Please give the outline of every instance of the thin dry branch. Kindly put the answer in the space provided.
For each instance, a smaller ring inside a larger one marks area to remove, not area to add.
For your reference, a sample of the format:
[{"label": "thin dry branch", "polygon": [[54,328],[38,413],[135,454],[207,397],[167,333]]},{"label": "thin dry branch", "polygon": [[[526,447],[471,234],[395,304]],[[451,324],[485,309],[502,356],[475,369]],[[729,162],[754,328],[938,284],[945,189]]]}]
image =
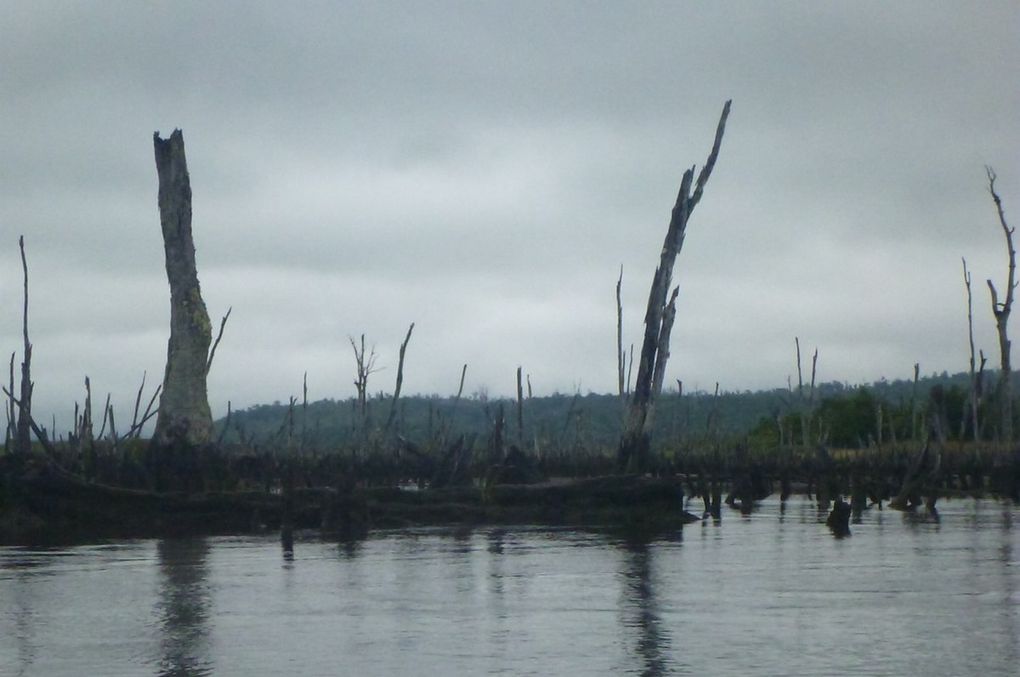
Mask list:
[{"label": "thin dry branch", "polygon": [[221,320],[217,336],[210,350],[207,362],[206,369],[207,374],[210,372],[214,357],[218,346],[222,338],[226,324],[232,311],[232,306],[231,306]]},{"label": "thin dry branch", "polygon": [[153,406],[162,390],[162,383],[155,390],[150,400],[140,421],[138,421],[137,425],[133,425],[127,436],[139,437],[142,429],[145,424],[150,418],[158,413],[158,408],[153,411]]},{"label": "thin dry branch", "polygon": [[129,426],[129,430],[134,427],[137,422],[137,419],[139,411],[142,394],[144,390],[147,375],[147,371],[143,371],[143,377],[137,393],[132,416],[131,426]]}]

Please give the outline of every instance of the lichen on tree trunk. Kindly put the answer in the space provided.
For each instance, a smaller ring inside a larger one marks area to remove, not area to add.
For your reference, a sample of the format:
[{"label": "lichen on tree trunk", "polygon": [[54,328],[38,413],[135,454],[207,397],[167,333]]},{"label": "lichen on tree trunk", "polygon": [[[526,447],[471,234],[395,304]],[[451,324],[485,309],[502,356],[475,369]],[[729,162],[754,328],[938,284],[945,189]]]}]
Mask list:
[{"label": "lichen on tree trunk", "polygon": [[198,445],[207,443],[211,438],[212,421],[207,392],[207,364],[211,338],[211,324],[201,293],[195,261],[195,249],[192,236],[191,190],[185,155],[183,135],[180,130],[175,130],[168,139],[161,139],[158,132],[154,134],[155,160],[159,182],[158,201],[171,299],[171,324],[166,367],[156,426],[153,439],[157,445],[177,444]]}]

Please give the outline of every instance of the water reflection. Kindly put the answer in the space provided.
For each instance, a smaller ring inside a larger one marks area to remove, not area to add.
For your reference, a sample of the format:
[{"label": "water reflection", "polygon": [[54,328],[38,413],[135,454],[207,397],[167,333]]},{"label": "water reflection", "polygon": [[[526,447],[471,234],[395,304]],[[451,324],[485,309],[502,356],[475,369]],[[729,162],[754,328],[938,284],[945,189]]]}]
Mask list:
[{"label": "water reflection", "polygon": [[662,630],[662,623],[659,613],[655,584],[652,573],[653,550],[645,538],[635,537],[622,542],[623,554],[623,568],[622,573],[624,584],[621,594],[620,604],[624,631],[636,631],[636,662],[641,666],[641,674],[647,677],[655,677],[672,673],[666,655],[670,642],[668,637]]},{"label": "water reflection", "polygon": [[34,590],[30,580],[30,574],[23,570],[18,570],[14,575],[13,606],[13,612],[14,636],[17,656],[16,663],[19,671],[14,674],[23,675],[29,674],[36,657],[36,629],[33,594]]},{"label": "water reflection", "polygon": [[209,625],[210,609],[210,596],[207,559],[210,547],[205,539],[160,540],[156,547],[161,580],[157,609],[161,634],[160,675],[164,677],[207,675],[212,674],[213,666],[210,657]]},{"label": "water reflection", "polygon": [[1015,565],[1013,553],[1013,536],[1012,531],[1013,519],[1011,510],[1005,509],[1002,515],[1002,541],[998,563],[1002,566],[1000,571],[1003,593],[1003,621],[1008,631],[1007,635],[1015,640],[1008,643],[1008,663],[1015,666],[1018,661],[1018,643],[1020,643],[1020,629],[1018,623],[1020,596],[1016,590],[1014,578],[1011,574],[1010,568]]}]

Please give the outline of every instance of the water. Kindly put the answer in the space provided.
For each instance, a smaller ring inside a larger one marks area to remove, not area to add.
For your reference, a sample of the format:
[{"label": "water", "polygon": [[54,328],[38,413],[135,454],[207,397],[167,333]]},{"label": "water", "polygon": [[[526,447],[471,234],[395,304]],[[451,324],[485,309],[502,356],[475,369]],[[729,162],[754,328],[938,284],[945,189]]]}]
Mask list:
[{"label": "water", "polygon": [[292,559],[284,558],[276,537],[124,542],[54,549],[0,548],[0,675],[528,675],[606,675],[629,674],[762,675],[1017,674],[1020,639],[1020,529],[1014,527],[1018,508],[994,501],[943,502],[939,521],[888,511],[868,511],[849,539],[833,539],[810,502],[793,500],[784,511],[772,500],[750,518],[726,512],[721,523],[690,524],[680,532],[650,539],[617,534],[535,528],[428,529],[377,533],[362,542],[341,544],[299,539]]}]

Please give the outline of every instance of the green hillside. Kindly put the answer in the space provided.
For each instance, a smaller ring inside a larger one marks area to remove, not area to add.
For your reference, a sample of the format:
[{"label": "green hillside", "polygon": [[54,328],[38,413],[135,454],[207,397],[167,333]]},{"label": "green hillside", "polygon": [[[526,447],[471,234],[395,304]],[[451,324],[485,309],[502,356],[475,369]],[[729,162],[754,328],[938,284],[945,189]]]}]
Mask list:
[{"label": "green hillside", "polygon": [[[663,393],[655,408],[655,443],[694,442],[711,437],[735,439],[750,435],[768,442],[773,434],[778,442],[777,417],[787,419],[795,432],[799,419],[799,401],[795,388],[760,391],[679,394]],[[916,387],[910,380],[881,381],[863,386],[829,383],[819,385],[815,394],[815,414],[836,445],[855,446],[877,437],[877,410],[881,404],[885,418],[883,437],[892,435],[909,436],[911,403]],[[570,395],[560,394],[526,399],[523,404],[524,436],[528,445],[557,448],[614,449],[619,439],[623,408],[618,396],[591,393]],[[508,399],[462,398],[418,395],[400,398],[394,428],[402,436],[417,443],[429,440],[440,432],[487,435],[502,409],[508,440],[518,439],[516,401]],[[305,439],[305,448],[326,451],[351,447],[359,438],[360,415],[355,400],[326,400],[294,405],[292,440]],[[233,412],[224,442],[251,442],[262,447],[280,447],[287,434],[288,404],[275,403]],[[954,432],[959,427],[966,398],[968,375],[944,373],[920,378],[916,390],[919,409],[925,407],[932,387],[941,385],[947,422]],[[379,430],[390,413],[391,395],[380,392],[368,400],[368,430]],[[985,375],[986,390],[991,390],[995,373]],[[222,432],[225,420],[219,420],[216,428]]]}]

